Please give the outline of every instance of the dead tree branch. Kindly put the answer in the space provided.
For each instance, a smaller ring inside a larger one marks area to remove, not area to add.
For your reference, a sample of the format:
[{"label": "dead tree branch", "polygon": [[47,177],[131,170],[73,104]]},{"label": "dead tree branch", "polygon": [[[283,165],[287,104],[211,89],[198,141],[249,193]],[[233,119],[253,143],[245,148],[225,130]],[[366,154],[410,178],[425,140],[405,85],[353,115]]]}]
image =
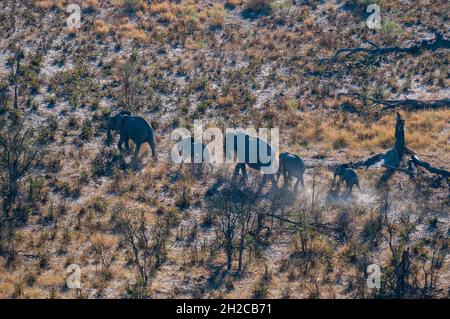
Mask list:
[{"label": "dead tree branch", "polygon": [[[267,216],[278,220],[282,222],[288,223],[297,226],[301,226],[305,223],[294,221],[285,217],[274,214],[270,214]],[[310,223],[310,226],[314,227],[318,229],[322,229],[327,231],[331,231],[335,230],[328,224],[320,223]]]},{"label": "dead tree branch", "polygon": [[440,168],[433,167],[431,164],[420,159],[419,158],[417,155],[411,155],[411,158],[415,165],[420,166],[431,172],[442,176],[446,178],[450,177],[450,172],[444,169]]},{"label": "dead tree branch", "polygon": [[[420,159],[416,153],[405,146],[404,125],[404,121],[398,112],[397,114],[397,120],[395,134],[395,140],[394,147],[385,153],[379,153],[372,156],[365,160],[358,161],[354,163],[351,162],[347,164],[354,168],[364,167],[367,169],[371,166],[378,164],[380,164],[388,170],[385,175],[387,179],[391,176],[394,171],[399,171],[407,174],[412,178],[416,173],[416,169],[414,165],[423,167],[430,172],[440,175],[445,178],[450,177],[450,172],[442,168],[438,168],[433,166],[429,163]],[[401,166],[405,154],[411,155],[411,159],[408,162],[408,168],[406,169]]]}]

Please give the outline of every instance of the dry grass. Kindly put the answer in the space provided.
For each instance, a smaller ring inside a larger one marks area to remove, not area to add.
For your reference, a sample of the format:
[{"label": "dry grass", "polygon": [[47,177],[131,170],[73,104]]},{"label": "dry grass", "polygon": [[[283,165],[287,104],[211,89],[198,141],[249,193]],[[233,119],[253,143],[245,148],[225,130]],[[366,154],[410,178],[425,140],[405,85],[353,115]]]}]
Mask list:
[{"label": "dry grass", "polygon": [[135,40],[139,41],[143,43],[147,43],[151,40],[150,39],[149,35],[144,31],[140,29],[134,24],[130,23],[126,23],[119,26],[119,30],[120,34],[123,38]]},{"label": "dry grass", "polygon": [[60,9],[64,9],[66,7],[67,1],[65,0],[37,0],[39,1],[34,1],[34,5],[38,8],[42,9],[47,10],[53,7],[56,7]]},{"label": "dry grass", "polygon": [[[117,232],[118,217],[144,211],[147,223],[152,225],[164,218],[174,219],[167,261],[157,273],[150,288],[155,298],[196,296],[230,298],[248,298],[259,292],[275,299],[287,295],[294,298],[323,297],[353,298],[353,288],[361,272],[352,262],[361,254],[389,264],[385,246],[364,253],[358,250],[357,238],[345,243],[339,243],[317,232],[311,242],[312,256],[321,256],[306,273],[302,271],[305,258],[295,258],[301,250],[301,238],[290,226],[272,227],[266,248],[245,256],[246,270],[241,278],[226,275],[219,288],[207,287],[211,266],[217,267],[226,262],[224,254],[213,246],[216,234],[208,219],[204,195],[220,174],[228,175],[232,165],[200,176],[191,175],[185,166],[166,163],[170,132],[177,127],[192,126],[192,119],[202,118],[206,126],[236,126],[281,127],[281,150],[296,153],[307,159],[318,155],[341,162],[363,158],[392,147],[395,117],[393,113],[375,114],[373,106],[361,104],[349,98],[336,98],[336,92],[352,91],[400,96],[410,90],[432,99],[446,95],[448,55],[441,51],[401,57],[388,56],[377,68],[368,62],[352,68],[353,59],[337,64],[317,65],[317,59],[330,56],[339,48],[365,44],[358,39],[368,38],[381,45],[399,45],[418,39],[432,27],[442,31],[442,16],[446,4],[437,2],[421,6],[383,0],[387,20],[396,20],[382,32],[368,34],[359,15],[331,3],[313,2],[292,5],[289,11],[268,1],[225,0],[225,4],[207,1],[114,1],[112,7],[107,1],[83,1],[83,7],[92,7],[96,12],[88,14],[82,30],[61,30],[61,19],[52,20],[47,10],[55,7],[63,11],[68,1],[33,1],[30,11],[25,3],[18,16],[23,20],[14,34],[27,33],[27,47],[33,53],[44,43],[50,42],[34,81],[38,94],[29,94],[24,81],[23,100],[34,99],[35,108],[22,108],[36,126],[45,122],[48,115],[55,114],[60,125],[54,130],[49,152],[36,173],[45,180],[46,202],[33,204],[24,227],[16,229],[14,248],[21,253],[12,261],[0,256],[0,298],[24,298],[74,297],[76,292],[64,289],[67,264],[77,263],[82,267],[83,296],[123,298],[136,278],[131,256]],[[155,124],[158,159],[150,159],[148,145],[142,148],[139,159],[142,166],[135,170],[122,164],[130,162],[130,156],[120,157],[115,145],[104,146],[105,130],[104,115],[127,107]],[[433,163],[448,167],[450,150],[449,109],[403,112],[408,146]],[[332,172],[324,169],[318,172],[315,191],[320,203],[314,210],[325,223],[333,223],[342,209],[353,217],[352,230],[358,233],[378,211],[374,184],[382,174],[381,170],[360,171],[361,189],[349,205],[337,203],[322,205],[332,180]],[[446,190],[430,175],[420,172],[418,181],[397,174],[393,181],[393,205],[402,213],[434,215],[443,211],[448,200]],[[132,81],[138,105],[125,106],[122,67],[132,54],[137,54],[133,65],[138,71]],[[311,203],[313,170],[306,171],[306,189],[298,199],[307,206]],[[112,164],[111,170],[100,174],[93,173],[94,159],[103,153],[104,165]],[[270,14],[248,18],[243,14],[246,8],[270,10]],[[87,140],[80,140],[85,120],[92,121],[92,130]],[[25,74],[34,68],[28,50],[23,69]],[[0,25],[2,34],[11,35],[10,20]],[[343,103],[355,107],[355,113],[343,112]],[[1,82],[9,77],[9,70],[1,70]],[[270,280],[265,280],[264,264],[269,266]],[[28,185],[25,178],[23,198],[27,198]],[[407,10],[411,14],[396,17],[395,13]],[[422,24],[410,26],[404,24],[420,20]],[[296,206],[284,209],[295,214]],[[0,42],[5,51],[8,38]],[[110,265],[104,273],[102,262]],[[93,287],[98,295],[89,295]]]},{"label": "dry grass", "polygon": [[[336,116],[323,118],[320,114],[309,113],[303,114],[297,129],[293,131],[290,138],[293,142],[309,146],[313,145],[316,150],[322,149],[327,152],[334,150],[344,150],[346,149],[356,151],[362,155],[371,152],[377,152],[392,147],[395,123],[392,114],[382,116],[378,122],[365,123],[358,119],[351,116],[349,117]],[[405,127],[406,139],[408,146],[420,152],[429,150],[433,152],[447,149],[447,142],[450,136],[448,130],[448,122],[450,114],[449,110],[440,110],[436,111],[424,111],[409,113],[403,113],[406,122]]]},{"label": "dry grass", "polygon": [[106,23],[105,21],[101,20],[95,20],[94,23],[95,28],[94,29],[95,34],[101,35],[105,35],[107,34],[111,31],[112,27],[112,26]]},{"label": "dry grass", "polygon": [[223,5],[224,4],[215,4],[211,9],[209,13],[209,23],[211,27],[221,27],[224,23],[226,15],[226,11]]}]

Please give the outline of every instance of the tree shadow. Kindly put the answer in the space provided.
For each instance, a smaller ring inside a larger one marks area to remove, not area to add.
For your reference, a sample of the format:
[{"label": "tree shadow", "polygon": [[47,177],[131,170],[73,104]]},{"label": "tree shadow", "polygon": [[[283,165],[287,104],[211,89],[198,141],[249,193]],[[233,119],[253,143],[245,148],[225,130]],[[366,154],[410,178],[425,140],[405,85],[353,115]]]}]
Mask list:
[{"label": "tree shadow", "polygon": [[225,279],[229,273],[226,269],[225,266],[227,265],[223,264],[220,264],[222,265],[215,266],[211,266],[210,275],[211,276],[207,279],[208,289],[211,290],[215,290],[219,289],[224,285]]},{"label": "tree shadow", "polygon": [[266,16],[270,15],[272,11],[270,6],[268,6],[270,5],[253,8],[250,7],[243,10],[242,9],[241,16],[242,18],[250,20],[254,20],[264,16]]}]

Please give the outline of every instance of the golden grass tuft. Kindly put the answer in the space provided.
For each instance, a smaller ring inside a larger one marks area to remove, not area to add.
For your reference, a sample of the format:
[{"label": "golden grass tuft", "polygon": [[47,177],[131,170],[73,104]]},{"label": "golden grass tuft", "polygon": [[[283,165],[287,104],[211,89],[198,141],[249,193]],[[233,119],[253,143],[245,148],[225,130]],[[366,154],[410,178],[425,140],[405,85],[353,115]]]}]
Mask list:
[{"label": "golden grass tuft", "polygon": [[227,0],[225,1],[226,5],[233,7],[237,6],[241,4],[241,0]]},{"label": "golden grass tuft", "polygon": [[221,27],[224,23],[227,12],[226,11],[223,4],[219,3],[216,3],[212,8],[209,13],[209,23],[211,27]]},{"label": "golden grass tuft", "polygon": [[63,0],[39,0],[34,2],[34,6],[41,9],[47,10],[54,7],[61,9],[65,8],[67,1]]},{"label": "golden grass tuft", "polygon": [[93,8],[98,9],[101,5],[99,0],[85,0],[87,1],[83,1],[83,6],[89,8]]},{"label": "golden grass tuft", "polygon": [[61,274],[59,274],[49,271],[44,273],[39,276],[37,280],[38,285],[48,288],[55,288],[63,286],[65,283],[65,269],[61,269]]},{"label": "golden grass tuft", "polygon": [[149,42],[150,38],[148,34],[144,31],[140,29],[134,24],[130,23],[126,23],[119,26],[120,33],[123,38],[127,38],[138,41],[143,42]]},{"label": "golden grass tuft", "polygon": [[90,239],[91,243],[94,247],[97,247],[103,249],[107,249],[113,247],[117,242],[117,238],[111,235],[99,233],[95,233],[97,234],[92,235]]},{"label": "golden grass tuft", "polygon": [[94,23],[94,32],[98,35],[105,35],[109,33],[110,32],[112,27],[104,21],[102,20],[95,20]]}]

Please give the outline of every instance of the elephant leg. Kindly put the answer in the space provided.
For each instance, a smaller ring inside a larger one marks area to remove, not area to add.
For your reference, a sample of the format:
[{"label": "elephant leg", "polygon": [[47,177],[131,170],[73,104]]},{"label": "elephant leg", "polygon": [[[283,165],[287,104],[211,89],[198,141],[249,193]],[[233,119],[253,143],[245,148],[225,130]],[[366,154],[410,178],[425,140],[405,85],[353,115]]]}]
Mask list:
[{"label": "elephant leg", "polygon": [[127,137],[125,140],[125,147],[127,152],[130,152],[129,140]]},{"label": "elephant leg", "polygon": [[266,183],[267,179],[267,175],[265,174],[264,173],[263,178],[261,184],[262,184],[261,187],[264,187]]},{"label": "elephant leg", "polygon": [[339,191],[341,183],[341,179],[339,176],[337,180],[336,186]]},{"label": "elephant leg", "polygon": [[133,157],[133,162],[136,162],[138,157],[141,145],[141,143],[138,143],[137,142],[136,147]]},{"label": "elephant leg", "polygon": [[345,183],[346,181],[346,188],[345,195],[348,196],[350,195],[351,191],[351,189],[352,187],[350,182],[346,180]]},{"label": "elephant leg", "polygon": [[292,175],[287,174],[286,177],[285,182],[285,186],[289,188],[291,184],[292,179]]},{"label": "elephant leg", "polygon": [[278,189],[278,186],[274,176],[274,174],[270,174],[269,177],[272,183],[272,187],[275,189]]},{"label": "elephant leg", "polygon": [[295,182],[294,189],[295,192],[298,192],[298,187],[300,180],[299,176],[298,178],[297,176],[297,181]]},{"label": "elephant leg", "polygon": [[238,175],[241,168],[240,165],[242,164],[238,163],[235,168],[233,174],[233,180],[235,180],[237,176]]},{"label": "elephant leg", "polygon": [[149,143],[152,153],[152,157],[156,157],[156,149],[155,144],[152,136],[147,142]]},{"label": "elephant leg", "polygon": [[247,179],[246,166],[245,162],[244,164],[243,162],[241,168],[243,179],[245,180]]},{"label": "elephant leg", "polygon": [[300,175],[300,178],[299,176],[301,183],[303,189],[305,187],[304,180],[303,171]]},{"label": "elephant leg", "polygon": [[122,137],[119,139],[118,146],[119,151],[122,151],[122,146],[124,142],[124,140],[122,138]]},{"label": "elephant leg", "polygon": [[286,187],[288,184],[289,177],[287,171],[285,171],[287,170],[283,171],[283,187]]}]

